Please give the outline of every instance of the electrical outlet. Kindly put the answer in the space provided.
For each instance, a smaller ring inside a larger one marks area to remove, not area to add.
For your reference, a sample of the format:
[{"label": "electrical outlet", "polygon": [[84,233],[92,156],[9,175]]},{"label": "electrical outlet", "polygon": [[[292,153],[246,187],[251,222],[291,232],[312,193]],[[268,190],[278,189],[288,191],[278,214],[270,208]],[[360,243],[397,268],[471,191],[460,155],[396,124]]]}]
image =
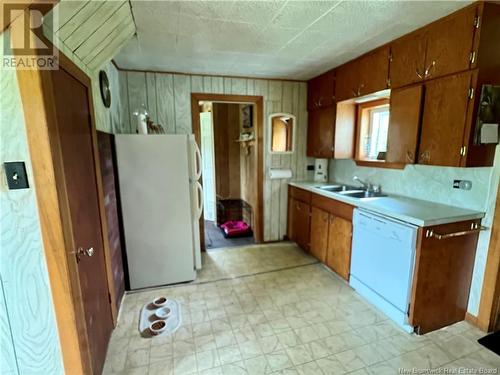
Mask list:
[{"label": "electrical outlet", "polygon": [[453,184],[453,188],[458,189],[467,190],[471,190],[472,188],[472,182],[468,180],[454,180]]}]

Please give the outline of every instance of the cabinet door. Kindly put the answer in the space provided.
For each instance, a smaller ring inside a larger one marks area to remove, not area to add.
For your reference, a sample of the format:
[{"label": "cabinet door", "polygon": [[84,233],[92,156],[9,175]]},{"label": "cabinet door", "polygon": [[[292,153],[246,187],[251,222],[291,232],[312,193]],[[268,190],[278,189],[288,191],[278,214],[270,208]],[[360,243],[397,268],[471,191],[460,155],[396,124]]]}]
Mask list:
[{"label": "cabinet door", "polygon": [[311,226],[310,249],[310,253],[319,260],[324,263],[326,260],[326,256],[328,241],[329,213],[313,206],[311,209]]},{"label": "cabinet door", "polygon": [[462,71],[469,69],[471,64],[470,55],[473,48],[474,33],[476,29],[474,24],[477,11],[477,7],[468,8],[451,17],[437,23],[431,25],[428,29],[426,67],[428,73],[426,78],[434,78]]},{"label": "cabinet door", "polygon": [[472,102],[469,96],[469,90],[472,84],[473,72],[467,72],[461,74],[445,77],[426,83],[422,125],[418,162],[422,164],[457,167],[461,165],[461,159],[465,156],[462,149],[465,144],[464,139],[464,134],[467,117],[468,105]]},{"label": "cabinet door", "polygon": [[[473,220],[441,225],[424,228],[419,231],[420,244],[416,252],[416,259],[412,300],[410,306],[410,313],[409,322],[416,327],[419,334],[423,334],[452,324],[464,320],[466,313],[478,239],[478,233],[472,229],[481,224],[479,220]],[[431,230],[436,234],[467,233],[464,235],[441,238],[425,234]]]},{"label": "cabinet door", "polygon": [[319,89],[320,94],[319,95],[319,107],[322,108],[328,107],[334,105],[335,99],[335,71],[332,70],[320,76]]},{"label": "cabinet door", "polygon": [[310,205],[307,204],[300,201],[295,201],[295,211],[293,221],[294,228],[293,231],[296,243],[302,248],[307,251],[309,251],[310,235]]},{"label": "cabinet door", "polygon": [[348,281],[350,272],[351,252],[352,228],[352,223],[345,219],[331,215],[330,216],[326,264],[334,271],[343,278]]},{"label": "cabinet door", "polygon": [[421,116],[421,110],[423,90],[423,85],[419,85],[406,88],[396,89],[391,91],[390,106],[390,115],[387,148],[386,161],[392,163],[413,164],[416,160],[416,154],[418,142],[418,138]]},{"label": "cabinet door", "polygon": [[359,60],[355,60],[341,66],[337,69],[336,78],[336,98],[338,102],[356,97],[360,95],[359,88]]},{"label": "cabinet door", "polygon": [[308,110],[311,111],[321,108],[327,107],[333,105],[335,100],[334,94],[335,88],[335,71],[331,70],[323,74],[308,81]]},{"label": "cabinet door", "polygon": [[308,81],[307,86],[307,92],[308,98],[307,107],[309,111],[312,111],[318,109],[319,105],[320,87],[320,77],[316,77]]},{"label": "cabinet door", "polygon": [[362,57],[359,62],[359,83],[360,95],[366,95],[388,88],[389,68],[389,47],[387,46],[378,49]]},{"label": "cabinet door", "polygon": [[[294,229],[295,216],[297,215],[295,214],[296,208],[296,200],[293,198],[289,197],[288,204],[287,221],[287,236],[290,241],[296,241],[296,235]],[[290,197],[290,188],[289,190],[289,195]]]},{"label": "cabinet door", "polygon": [[335,106],[324,108],[309,112],[308,127],[307,152],[307,156],[318,158],[332,158],[333,156],[334,135],[335,125]]},{"label": "cabinet door", "polygon": [[391,87],[395,88],[418,82],[422,80],[425,67],[425,61],[426,39],[424,31],[415,32],[392,43],[390,49],[391,49],[390,74],[390,81]]}]

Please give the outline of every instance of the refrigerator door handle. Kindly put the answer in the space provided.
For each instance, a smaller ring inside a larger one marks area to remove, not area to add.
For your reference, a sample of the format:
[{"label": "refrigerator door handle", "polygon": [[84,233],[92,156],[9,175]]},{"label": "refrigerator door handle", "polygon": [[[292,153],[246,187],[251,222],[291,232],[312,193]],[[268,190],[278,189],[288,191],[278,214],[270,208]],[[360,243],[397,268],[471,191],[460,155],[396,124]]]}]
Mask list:
[{"label": "refrigerator door handle", "polygon": [[197,203],[198,201],[197,211],[195,215],[195,218],[198,219],[201,217],[203,211],[204,199],[203,192],[203,188],[199,181],[196,181],[197,194]]},{"label": "refrigerator door handle", "polygon": [[195,140],[194,139],[192,140],[195,152],[195,181],[199,180],[202,174],[202,163],[201,152],[199,147]]}]

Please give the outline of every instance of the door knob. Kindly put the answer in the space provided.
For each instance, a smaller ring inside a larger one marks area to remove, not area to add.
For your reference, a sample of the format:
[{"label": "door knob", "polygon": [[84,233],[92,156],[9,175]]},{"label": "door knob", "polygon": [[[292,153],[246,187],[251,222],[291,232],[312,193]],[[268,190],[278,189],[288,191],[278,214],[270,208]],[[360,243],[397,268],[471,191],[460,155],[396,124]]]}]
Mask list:
[{"label": "door knob", "polygon": [[82,256],[86,256],[91,257],[93,256],[95,251],[93,247],[88,247],[90,248],[85,249],[82,247],[77,247],[79,248],[75,251],[73,251],[70,253],[76,255],[77,261],[79,261],[80,260]]},{"label": "door knob", "polygon": [[89,247],[89,248],[85,250],[85,255],[89,256],[87,257],[92,257],[94,255],[94,251],[95,252],[93,247]]}]

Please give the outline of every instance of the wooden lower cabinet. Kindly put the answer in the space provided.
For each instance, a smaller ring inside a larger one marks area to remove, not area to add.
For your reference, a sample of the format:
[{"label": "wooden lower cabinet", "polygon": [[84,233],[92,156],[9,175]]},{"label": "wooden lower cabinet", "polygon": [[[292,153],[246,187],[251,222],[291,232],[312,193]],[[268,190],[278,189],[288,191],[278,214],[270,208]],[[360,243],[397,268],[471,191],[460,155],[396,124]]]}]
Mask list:
[{"label": "wooden lower cabinet", "polygon": [[[455,323],[464,320],[466,315],[477,245],[479,234],[473,230],[479,227],[481,220],[472,220],[419,229],[417,246],[409,320],[419,334],[423,334]],[[465,233],[465,235],[452,236],[456,233]]]},{"label": "wooden lower cabinet", "polygon": [[289,239],[296,242],[300,247],[309,252],[310,232],[310,205],[297,199],[291,198],[289,201],[289,212],[288,235]]},{"label": "wooden lower cabinet", "polygon": [[[303,202],[308,199],[295,188],[289,199],[288,237],[334,271],[348,282],[350,271],[352,228],[352,212],[354,207],[344,203],[315,194],[310,195],[311,204]],[[310,212],[310,221],[308,221],[309,216],[304,215]],[[301,197],[302,201],[294,197]]]},{"label": "wooden lower cabinet", "polygon": [[[409,313],[409,321],[419,335],[447,326],[465,319],[468,301],[481,220],[477,219],[429,227],[419,228],[416,247],[415,262]],[[348,282],[350,274],[352,236],[353,228],[352,222],[353,206],[299,188],[289,187],[288,237]]]},{"label": "wooden lower cabinet", "polygon": [[328,245],[329,217],[329,213],[323,210],[316,207],[312,207],[311,212],[311,232],[310,249],[310,253],[319,260],[324,263],[326,262],[327,249]]},{"label": "wooden lower cabinet", "polygon": [[349,280],[350,271],[351,255],[352,231],[352,222],[340,217],[339,217],[330,214],[328,230],[328,243],[326,261],[326,265],[347,281]]}]

